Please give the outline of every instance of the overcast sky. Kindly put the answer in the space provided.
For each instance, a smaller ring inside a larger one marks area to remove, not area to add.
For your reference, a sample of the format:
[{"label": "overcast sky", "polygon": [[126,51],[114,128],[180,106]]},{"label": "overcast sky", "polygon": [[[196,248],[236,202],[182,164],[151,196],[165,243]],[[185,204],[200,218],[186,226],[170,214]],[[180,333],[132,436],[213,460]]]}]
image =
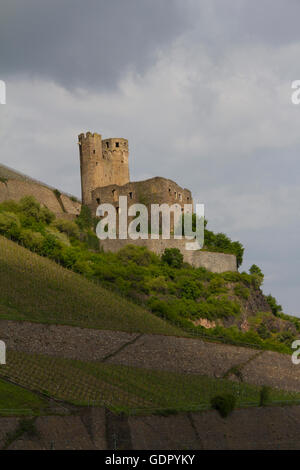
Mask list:
[{"label": "overcast sky", "polygon": [[79,196],[80,189],[77,135],[88,130],[101,133],[105,137],[123,137],[129,139],[131,180],[136,180],[156,176],[167,177],[192,190],[195,199],[205,204],[210,229],[227,233],[233,239],[241,240],[245,247],[244,271],[253,263],[260,266],[265,274],[264,292],[273,294],[282,305],[286,313],[300,314],[299,268],[300,202],[299,174],[300,130],[300,107],[291,103],[291,82],[300,78],[300,0],[151,0],[0,0],[0,78],[7,83],[7,105],[0,105],[1,162],[52,185]]}]

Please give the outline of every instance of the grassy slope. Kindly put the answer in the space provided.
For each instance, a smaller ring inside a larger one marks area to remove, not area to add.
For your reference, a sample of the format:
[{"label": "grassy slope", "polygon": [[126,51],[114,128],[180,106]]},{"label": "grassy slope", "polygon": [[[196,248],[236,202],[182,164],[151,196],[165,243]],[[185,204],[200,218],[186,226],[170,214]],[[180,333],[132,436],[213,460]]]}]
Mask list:
[{"label": "grassy slope", "polygon": [[43,323],[56,323],[74,325],[91,328],[173,335],[181,334],[180,330],[158,318],[142,308],[68,270],[45,258],[39,256],[0,236],[0,318],[16,320],[25,320]]},{"label": "grassy slope", "polygon": [[[9,351],[6,365],[0,367],[0,375],[5,376],[27,388],[77,405],[92,405],[101,406],[105,405],[110,408],[127,412],[138,412],[147,413],[163,409],[167,409],[187,411],[210,407],[210,398],[221,393],[233,393],[237,398],[237,406],[258,405],[260,387],[243,383],[238,383],[224,379],[219,379],[191,374],[186,374],[99,363],[90,363],[55,357]],[[272,389],[269,402],[290,400],[299,403],[300,399],[300,393],[290,393]]]},{"label": "grassy slope", "polygon": [[47,409],[47,402],[43,399],[29,391],[25,389],[7,382],[0,380],[0,416],[2,415],[17,414],[15,415],[26,414],[39,414],[39,411]]}]

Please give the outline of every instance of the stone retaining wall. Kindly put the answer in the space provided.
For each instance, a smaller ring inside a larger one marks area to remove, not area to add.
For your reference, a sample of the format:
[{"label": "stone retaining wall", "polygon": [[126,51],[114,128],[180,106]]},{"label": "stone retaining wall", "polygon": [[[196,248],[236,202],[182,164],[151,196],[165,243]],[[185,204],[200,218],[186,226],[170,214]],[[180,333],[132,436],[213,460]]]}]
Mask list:
[{"label": "stone retaining wall", "polygon": [[104,251],[118,252],[122,248],[128,244],[133,244],[139,246],[144,246],[160,256],[166,248],[178,248],[182,253],[184,257],[184,261],[196,267],[204,267],[210,271],[219,273],[229,271],[237,271],[237,265],[236,256],[232,254],[228,254],[213,252],[195,250],[186,250],[186,244],[187,240],[183,239],[179,240],[174,239],[166,240],[160,239],[156,240],[148,239],[145,240],[141,239],[136,240],[106,239],[99,242]]}]

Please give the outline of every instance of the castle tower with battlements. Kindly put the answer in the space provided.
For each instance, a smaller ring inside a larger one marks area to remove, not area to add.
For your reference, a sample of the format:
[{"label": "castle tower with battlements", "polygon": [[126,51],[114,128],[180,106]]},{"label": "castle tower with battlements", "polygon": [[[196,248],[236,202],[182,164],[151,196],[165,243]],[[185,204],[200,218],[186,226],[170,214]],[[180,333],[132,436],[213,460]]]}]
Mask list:
[{"label": "castle tower with battlements", "polygon": [[90,205],[92,201],[92,191],[97,188],[115,184],[121,186],[129,182],[128,146],[128,140],[121,138],[111,138],[103,140],[100,134],[88,132],[85,134],[83,133],[78,136],[78,140],[80,157],[81,182],[82,194],[82,203],[85,205]]},{"label": "castle tower with battlements", "polygon": [[[120,196],[127,196],[128,207],[137,203],[145,205],[148,209],[149,221],[148,227],[151,227],[151,204],[161,205],[163,204],[180,206],[183,214],[186,206],[193,212],[193,201],[191,191],[180,186],[172,180],[162,177],[155,177],[141,181],[130,181],[129,174],[128,149],[128,140],[121,138],[111,138],[102,140],[101,134],[87,132],[86,134],[82,133],[78,136],[80,159],[82,194],[82,204],[87,206],[95,218],[99,204],[108,203],[115,207],[116,214],[120,214],[119,200]],[[130,242],[141,246],[145,246],[161,256],[165,248],[177,248],[183,253],[185,261],[197,267],[204,267],[215,272],[233,271],[237,270],[236,256],[231,254],[215,253],[197,251],[190,251],[185,249],[185,239],[170,238],[157,240],[147,239],[130,240]],[[100,241],[101,247],[104,251],[117,251],[129,243],[128,239],[108,239]],[[174,231],[174,214],[170,213],[170,223],[171,235]],[[135,216],[128,216],[128,222],[132,221]]]}]

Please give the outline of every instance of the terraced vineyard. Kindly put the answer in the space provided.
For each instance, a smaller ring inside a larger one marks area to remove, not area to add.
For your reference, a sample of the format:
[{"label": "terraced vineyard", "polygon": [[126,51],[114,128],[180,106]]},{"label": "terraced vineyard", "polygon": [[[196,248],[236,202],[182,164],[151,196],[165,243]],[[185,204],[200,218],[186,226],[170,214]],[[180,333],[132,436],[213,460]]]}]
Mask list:
[{"label": "terraced vineyard", "polygon": [[[111,409],[131,413],[150,413],[154,411],[165,410],[190,411],[209,407],[211,398],[220,393],[233,393],[237,398],[237,406],[258,405],[260,388],[255,386],[223,379],[217,379],[191,374],[183,374],[93,362],[85,362],[40,355],[27,354],[13,351],[8,351],[7,365],[0,367],[0,375],[32,391],[77,405],[106,406]],[[270,397],[271,402],[286,401],[300,402],[300,393],[291,393],[272,390]]]},{"label": "terraced vineyard", "polygon": [[10,383],[0,380],[0,416],[15,415],[13,414],[21,415],[25,415],[30,413],[34,415],[39,413],[48,411],[48,404],[46,400],[35,394],[25,389]]},{"label": "terraced vineyard", "polygon": [[0,283],[1,287],[0,300],[0,318],[16,320],[25,320],[46,323],[66,324],[91,328],[148,333],[174,335],[182,335],[181,330],[165,322],[144,309],[110,291],[99,286],[79,275],[65,269],[48,259],[37,255],[26,249],[0,236]]}]

